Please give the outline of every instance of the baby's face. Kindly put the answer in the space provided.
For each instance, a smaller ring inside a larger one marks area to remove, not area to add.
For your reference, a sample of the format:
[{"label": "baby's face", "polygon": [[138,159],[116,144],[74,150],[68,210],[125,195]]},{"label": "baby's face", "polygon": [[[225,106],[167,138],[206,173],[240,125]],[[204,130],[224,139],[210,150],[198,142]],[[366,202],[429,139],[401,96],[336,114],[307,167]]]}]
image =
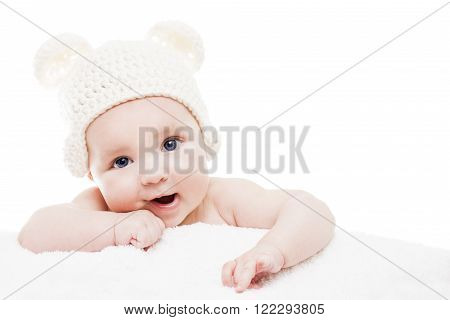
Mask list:
[{"label": "baby's face", "polygon": [[[208,188],[209,178],[201,167],[201,161],[205,161],[206,153],[201,143],[201,131],[196,121],[185,107],[175,100],[164,97],[152,97],[127,102],[112,108],[95,119],[86,130],[86,136],[89,158],[90,177],[98,186],[110,210],[116,212],[128,212],[143,209],[149,210],[163,220],[167,227],[173,227],[183,222],[185,218],[197,208],[205,196]],[[171,195],[176,194],[172,207],[163,206],[152,200],[163,195]],[[145,134],[145,139],[140,143],[139,127]]]}]

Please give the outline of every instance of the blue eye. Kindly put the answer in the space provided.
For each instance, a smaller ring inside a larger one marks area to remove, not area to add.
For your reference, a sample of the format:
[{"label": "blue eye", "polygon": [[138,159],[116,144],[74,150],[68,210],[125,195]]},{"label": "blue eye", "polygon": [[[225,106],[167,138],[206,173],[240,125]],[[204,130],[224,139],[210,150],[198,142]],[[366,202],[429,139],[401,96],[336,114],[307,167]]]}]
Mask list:
[{"label": "blue eye", "polygon": [[170,138],[164,142],[163,146],[166,151],[172,151],[176,149],[178,144],[178,143],[177,139],[173,138]]},{"label": "blue eye", "polygon": [[118,168],[122,168],[126,166],[127,166],[127,165],[130,160],[126,157],[122,157],[124,156],[117,158],[116,158],[113,163],[114,168],[116,164],[120,167]]}]

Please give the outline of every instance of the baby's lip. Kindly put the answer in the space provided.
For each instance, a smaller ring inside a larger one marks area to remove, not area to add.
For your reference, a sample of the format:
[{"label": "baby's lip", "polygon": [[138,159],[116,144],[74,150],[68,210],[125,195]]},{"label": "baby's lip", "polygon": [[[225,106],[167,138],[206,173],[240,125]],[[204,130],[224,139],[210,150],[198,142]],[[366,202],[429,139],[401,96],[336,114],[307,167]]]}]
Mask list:
[{"label": "baby's lip", "polygon": [[174,193],[173,196],[173,200],[169,203],[160,203],[159,201],[153,200],[148,202],[149,205],[151,209],[155,209],[157,211],[155,212],[164,213],[162,212],[167,213],[171,212],[175,210],[179,207],[180,201],[180,199],[178,193]]},{"label": "baby's lip", "polygon": [[173,203],[175,200],[177,196],[177,194],[176,193],[169,195],[160,197],[153,200],[151,201],[153,202],[164,205],[168,205],[169,203]]},{"label": "baby's lip", "polygon": [[172,193],[160,194],[153,197],[146,201],[150,201],[149,202],[158,198],[165,196],[169,196],[177,193],[176,192]]}]

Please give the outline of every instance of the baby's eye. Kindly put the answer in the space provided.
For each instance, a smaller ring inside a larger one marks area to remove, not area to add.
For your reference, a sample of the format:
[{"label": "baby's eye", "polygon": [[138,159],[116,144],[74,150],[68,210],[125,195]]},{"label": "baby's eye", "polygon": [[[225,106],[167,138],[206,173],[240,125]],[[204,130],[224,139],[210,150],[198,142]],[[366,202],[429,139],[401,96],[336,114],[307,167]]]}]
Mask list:
[{"label": "baby's eye", "polygon": [[179,142],[181,142],[180,139],[174,138],[176,137],[172,137],[168,139],[163,143],[163,149],[165,149],[167,151],[174,151],[177,147]]},{"label": "baby's eye", "polygon": [[115,167],[116,163],[119,168],[123,168],[123,167],[127,166],[128,162],[131,161],[129,158],[121,156],[121,157],[115,159],[113,163],[113,165],[116,169],[116,165]]}]

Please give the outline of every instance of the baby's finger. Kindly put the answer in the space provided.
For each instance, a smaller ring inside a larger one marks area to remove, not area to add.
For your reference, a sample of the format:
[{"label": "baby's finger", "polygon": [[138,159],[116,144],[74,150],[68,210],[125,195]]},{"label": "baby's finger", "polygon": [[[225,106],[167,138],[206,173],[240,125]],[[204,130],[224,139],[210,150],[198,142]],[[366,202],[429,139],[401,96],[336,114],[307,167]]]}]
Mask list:
[{"label": "baby's finger", "polygon": [[136,237],[136,246],[141,249],[148,246],[153,243],[151,237],[152,239],[152,237],[148,230],[141,230],[143,231],[138,231]]},{"label": "baby's finger", "polygon": [[130,240],[130,242],[134,247],[138,248],[142,248],[142,246],[137,240],[133,238],[133,239]]},{"label": "baby's finger", "polygon": [[233,274],[236,266],[236,262],[237,261],[234,260],[230,261],[225,264],[224,265],[222,269],[222,281],[223,285],[230,287],[234,286],[233,285]]},{"label": "baby's finger", "polygon": [[161,219],[159,219],[160,218],[156,217],[154,218],[153,218],[151,222],[152,222],[152,228],[156,230],[161,233],[162,233],[163,229],[164,231],[165,226]]},{"label": "baby's finger", "polygon": [[252,281],[249,286],[248,288],[251,289],[260,289],[262,286],[262,282],[254,282]]},{"label": "baby's finger", "polygon": [[274,269],[273,262],[268,256],[259,256],[257,260],[256,267],[256,273],[265,272],[273,272],[272,270]]},{"label": "baby's finger", "polygon": [[241,292],[248,288],[251,281],[255,274],[255,264],[254,262],[250,262],[240,267],[240,265],[237,266],[235,271],[234,280],[236,286],[236,290],[237,292]]},{"label": "baby's finger", "polygon": [[252,280],[252,282],[258,283],[262,281],[262,279],[266,278],[269,274],[269,272],[259,272],[261,273],[257,273]]},{"label": "baby's finger", "polygon": [[263,273],[259,273],[254,276],[250,284],[249,288],[256,289],[258,289],[262,287],[264,283],[264,279],[271,273],[265,272],[261,272]]},{"label": "baby's finger", "polygon": [[154,245],[149,245],[151,246],[148,246],[142,249],[146,252]]},{"label": "baby's finger", "polygon": [[158,224],[161,230],[164,230],[166,227],[164,221],[158,217],[156,217]]},{"label": "baby's finger", "polygon": [[147,240],[147,245],[151,245],[155,243],[161,238],[162,234],[162,229],[159,228],[159,226],[158,222],[154,221],[153,225],[149,227],[148,226],[146,230]]}]

